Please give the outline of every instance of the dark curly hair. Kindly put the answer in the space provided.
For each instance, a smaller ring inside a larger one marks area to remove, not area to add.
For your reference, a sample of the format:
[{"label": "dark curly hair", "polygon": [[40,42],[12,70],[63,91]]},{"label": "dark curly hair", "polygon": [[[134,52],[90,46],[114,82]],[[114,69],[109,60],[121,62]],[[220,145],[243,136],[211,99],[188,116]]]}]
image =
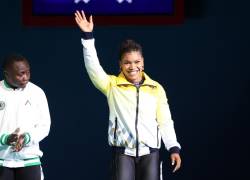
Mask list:
[{"label": "dark curly hair", "polygon": [[127,39],[121,43],[119,53],[119,57],[120,61],[122,59],[124,54],[127,53],[134,51],[141,52],[139,53],[143,56],[142,50],[142,46],[138,43],[135,41],[131,39]]}]

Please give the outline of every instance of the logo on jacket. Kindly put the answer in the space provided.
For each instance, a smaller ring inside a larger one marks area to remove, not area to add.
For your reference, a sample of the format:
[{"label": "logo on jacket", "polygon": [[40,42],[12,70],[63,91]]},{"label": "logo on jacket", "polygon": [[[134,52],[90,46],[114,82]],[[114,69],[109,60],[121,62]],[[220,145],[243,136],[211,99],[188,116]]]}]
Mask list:
[{"label": "logo on jacket", "polygon": [[25,104],[26,105],[31,105],[30,101],[28,99]]},{"label": "logo on jacket", "polygon": [[0,101],[0,110],[3,110],[5,107],[5,102],[4,101]]}]

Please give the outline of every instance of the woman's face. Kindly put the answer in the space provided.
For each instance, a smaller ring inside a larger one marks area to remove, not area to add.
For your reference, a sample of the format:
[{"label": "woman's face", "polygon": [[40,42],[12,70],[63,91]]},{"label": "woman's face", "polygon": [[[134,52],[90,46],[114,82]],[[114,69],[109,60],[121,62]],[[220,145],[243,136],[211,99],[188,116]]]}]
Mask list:
[{"label": "woman's face", "polygon": [[120,66],[121,70],[128,81],[132,83],[140,82],[142,79],[142,73],[144,69],[144,60],[140,52],[138,51],[130,51],[132,52],[125,53],[120,61]]}]

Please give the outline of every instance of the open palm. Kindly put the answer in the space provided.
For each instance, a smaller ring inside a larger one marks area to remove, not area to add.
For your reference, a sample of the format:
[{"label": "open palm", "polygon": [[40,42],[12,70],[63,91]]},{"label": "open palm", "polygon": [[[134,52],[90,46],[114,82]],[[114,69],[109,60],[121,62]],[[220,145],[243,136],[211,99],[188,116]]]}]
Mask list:
[{"label": "open palm", "polygon": [[84,11],[81,11],[81,13],[78,11],[76,11],[75,14],[75,20],[77,24],[83,32],[92,32],[93,30],[93,25],[94,27],[92,16],[90,16],[89,21],[87,19],[85,15]]}]

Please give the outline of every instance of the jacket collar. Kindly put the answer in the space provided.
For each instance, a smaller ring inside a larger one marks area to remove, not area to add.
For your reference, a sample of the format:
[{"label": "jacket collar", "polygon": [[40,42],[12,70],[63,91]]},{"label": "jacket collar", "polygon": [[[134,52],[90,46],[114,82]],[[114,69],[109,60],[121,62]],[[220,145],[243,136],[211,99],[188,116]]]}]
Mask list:
[{"label": "jacket collar", "polygon": [[[118,86],[123,85],[132,85],[134,84],[128,81],[127,80],[122,72],[121,72],[116,79],[116,82]],[[157,86],[155,81],[154,81],[144,72],[143,71],[143,76],[145,80],[144,81],[142,85],[143,86],[150,86],[155,87]]]},{"label": "jacket collar", "polygon": [[7,84],[7,82],[4,78],[3,82],[3,86],[4,84],[5,88],[10,88],[8,89],[12,88],[9,84],[8,82]]},{"label": "jacket collar", "polygon": [[[1,82],[3,88],[10,91],[19,90],[23,90],[26,88],[15,88],[10,85],[4,78]],[[27,83],[26,87],[28,85]]]}]

